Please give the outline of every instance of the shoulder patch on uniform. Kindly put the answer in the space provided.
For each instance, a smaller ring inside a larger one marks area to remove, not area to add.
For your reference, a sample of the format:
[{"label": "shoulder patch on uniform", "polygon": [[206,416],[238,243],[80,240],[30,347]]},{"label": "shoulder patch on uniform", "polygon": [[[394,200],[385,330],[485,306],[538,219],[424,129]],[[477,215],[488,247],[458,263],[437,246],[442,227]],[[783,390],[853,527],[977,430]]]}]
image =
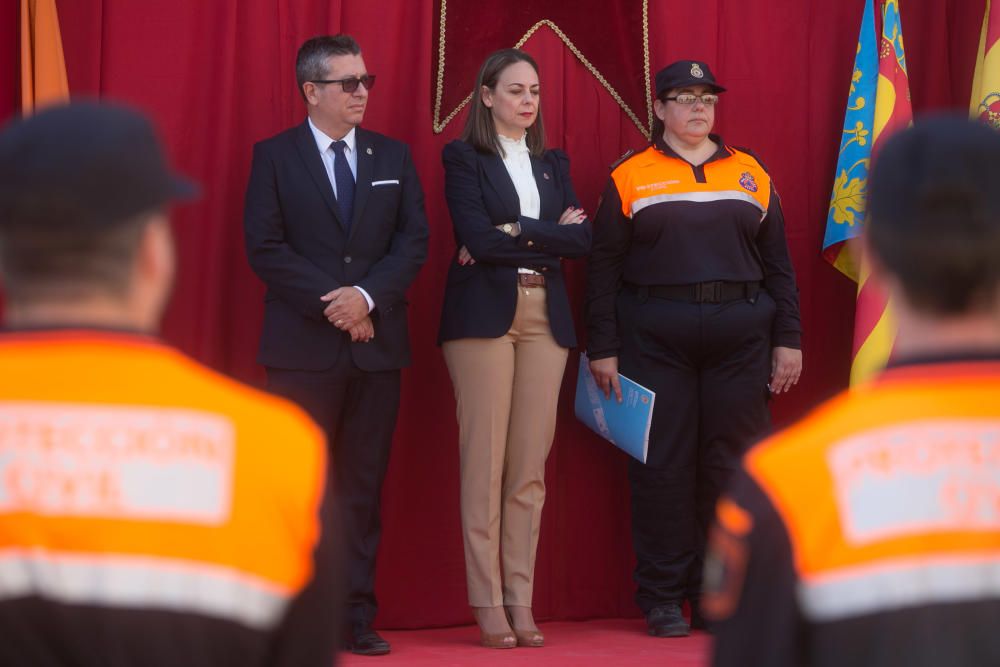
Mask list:
[{"label": "shoulder patch on uniform", "polygon": [[743,591],[749,553],[747,537],[752,521],[748,526],[746,522],[749,516],[740,508],[733,503],[731,508],[740,511],[727,517],[723,514],[711,530],[705,563],[701,604],[701,609],[708,620],[719,621],[724,620],[733,614],[737,608]]},{"label": "shoulder patch on uniform", "polygon": [[739,180],[740,185],[745,189],[751,192],[757,192],[759,188],[752,174],[748,171],[743,171]]},{"label": "shoulder patch on uniform", "polygon": [[753,527],[753,519],[749,512],[728,497],[724,497],[719,500],[716,510],[716,519],[719,525],[730,533],[734,535],[742,537],[748,534]]},{"label": "shoulder patch on uniform", "polygon": [[[746,158],[748,157],[767,173],[770,180],[770,172],[767,167],[757,154],[745,147],[731,146],[730,149],[744,154],[736,157],[741,163],[746,164],[751,163]],[[772,179],[770,183],[772,194],[777,197],[780,202],[780,197]],[[754,188],[748,188],[741,177],[740,185],[752,192],[756,192],[756,183],[754,183]]]},{"label": "shoulder patch on uniform", "polygon": [[637,153],[634,149],[628,149],[620,158],[610,165],[610,170],[613,171],[619,166]]}]

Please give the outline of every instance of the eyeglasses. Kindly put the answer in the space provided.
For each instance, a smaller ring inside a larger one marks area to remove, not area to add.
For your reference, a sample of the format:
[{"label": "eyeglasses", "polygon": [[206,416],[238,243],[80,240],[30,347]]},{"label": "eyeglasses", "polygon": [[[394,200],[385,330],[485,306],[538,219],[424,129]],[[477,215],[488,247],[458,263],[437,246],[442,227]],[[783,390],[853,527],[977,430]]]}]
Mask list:
[{"label": "eyeglasses", "polygon": [[337,83],[341,84],[343,91],[347,93],[351,93],[355,92],[360,84],[364,85],[365,89],[370,91],[374,87],[376,75],[367,74],[360,77],[353,77],[335,80],[312,80],[311,82],[315,84],[332,84]]},{"label": "eyeglasses", "polygon": [[692,105],[697,101],[701,101],[701,103],[707,106],[714,106],[719,100],[719,95],[711,93],[706,93],[701,95],[697,95],[688,93],[684,93],[671,97],[666,97],[662,99],[665,101],[675,101],[679,104],[686,105]]}]

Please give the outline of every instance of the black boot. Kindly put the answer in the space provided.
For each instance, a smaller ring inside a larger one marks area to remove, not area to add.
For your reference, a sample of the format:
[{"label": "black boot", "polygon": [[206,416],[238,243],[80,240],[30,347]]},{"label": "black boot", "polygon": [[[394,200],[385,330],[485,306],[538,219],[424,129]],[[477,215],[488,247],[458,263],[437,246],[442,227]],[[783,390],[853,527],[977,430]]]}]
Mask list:
[{"label": "black boot", "polygon": [[676,604],[670,604],[654,608],[645,615],[649,634],[658,637],[681,637],[690,635],[690,628],[687,622],[683,618],[680,605]]},{"label": "black boot", "polygon": [[344,641],[344,650],[349,651],[354,654],[372,656],[388,654],[391,649],[390,643],[383,638],[366,623],[358,623],[353,626]]}]

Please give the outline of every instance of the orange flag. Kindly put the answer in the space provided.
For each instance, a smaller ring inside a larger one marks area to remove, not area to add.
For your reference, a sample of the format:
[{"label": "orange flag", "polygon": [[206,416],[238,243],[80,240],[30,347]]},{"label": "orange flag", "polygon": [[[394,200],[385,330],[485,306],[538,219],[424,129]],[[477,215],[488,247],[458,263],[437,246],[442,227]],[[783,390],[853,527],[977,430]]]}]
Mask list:
[{"label": "orange flag", "polygon": [[69,89],[59,24],[55,0],[20,0],[21,28],[21,112],[26,115],[44,105],[69,101]]}]

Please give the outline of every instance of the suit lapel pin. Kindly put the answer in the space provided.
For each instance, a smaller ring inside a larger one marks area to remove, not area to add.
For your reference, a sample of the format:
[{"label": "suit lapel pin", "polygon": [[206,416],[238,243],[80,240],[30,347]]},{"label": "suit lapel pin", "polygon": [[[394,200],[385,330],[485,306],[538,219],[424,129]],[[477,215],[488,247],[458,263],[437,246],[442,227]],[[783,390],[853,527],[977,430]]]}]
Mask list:
[{"label": "suit lapel pin", "polygon": [[368,155],[372,155],[373,153],[373,151],[371,147],[369,147],[365,150]]},{"label": "suit lapel pin", "polygon": [[543,173],[543,177],[545,180],[549,180],[550,178],[550,176],[548,172],[545,172]]}]

